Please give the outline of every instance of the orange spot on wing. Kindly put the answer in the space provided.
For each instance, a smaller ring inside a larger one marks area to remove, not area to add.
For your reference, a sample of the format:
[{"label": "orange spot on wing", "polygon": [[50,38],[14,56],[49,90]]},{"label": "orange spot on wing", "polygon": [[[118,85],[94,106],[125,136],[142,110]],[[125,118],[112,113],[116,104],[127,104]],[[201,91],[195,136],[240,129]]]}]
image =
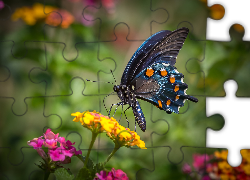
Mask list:
[{"label": "orange spot on wing", "polygon": [[180,95],[177,95],[175,99],[176,102],[178,100]]},{"label": "orange spot on wing", "polygon": [[170,82],[173,83],[175,82],[175,77],[173,76],[170,77]]},{"label": "orange spot on wing", "polygon": [[166,106],[169,106],[171,102],[170,100],[167,100],[166,104],[168,105]]},{"label": "orange spot on wing", "polygon": [[176,85],[174,89],[174,90],[176,93],[179,89],[179,85]]},{"label": "orange spot on wing", "polygon": [[158,101],[159,107],[162,108],[162,103],[159,99]]},{"label": "orange spot on wing", "polygon": [[154,74],[154,70],[152,68],[148,68],[146,72],[146,74],[149,78],[150,77]]},{"label": "orange spot on wing", "polygon": [[168,74],[166,70],[164,69],[162,69],[161,72],[161,76],[166,76]]}]

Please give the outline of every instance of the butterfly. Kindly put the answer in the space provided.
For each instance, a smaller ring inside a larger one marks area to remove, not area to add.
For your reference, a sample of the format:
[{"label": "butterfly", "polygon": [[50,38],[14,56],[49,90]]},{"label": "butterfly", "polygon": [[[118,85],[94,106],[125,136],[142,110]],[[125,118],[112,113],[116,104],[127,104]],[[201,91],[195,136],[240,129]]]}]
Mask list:
[{"label": "butterfly", "polygon": [[173,112],[178,114],[180,107],[184,106],[185,100],[190,100],[194,102],[198,102],[198,99],[185,93],[188,85],[183,82],[184,75],[178,72],[175,66],[177,56],[184,43],[190,29],[184,27],[173,31],[165,30],[155,33],[144,42],[143,43],[132,56],[125,69],[122,76],[120,85],[114,85],[113,89],[117,94],[121,101],[120,104],[124,105],[128,104],[132,108],[136,121],[143,132],[146,130],[146,121],[142,110],[137,99],[141,99],[155,105],[160,109],[166,111],[169,115]]}]

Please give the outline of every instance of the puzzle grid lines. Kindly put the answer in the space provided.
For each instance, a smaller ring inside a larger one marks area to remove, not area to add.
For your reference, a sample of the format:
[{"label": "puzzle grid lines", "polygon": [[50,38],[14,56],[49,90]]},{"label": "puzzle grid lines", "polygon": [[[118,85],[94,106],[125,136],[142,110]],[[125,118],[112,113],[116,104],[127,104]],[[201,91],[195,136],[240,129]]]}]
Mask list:
[{"label": "puzzle grid lines", "polygon": [[[135,51],[149,36],[161,30],[173,30],[183,27],[189,28],[189,34],[178,56],[175,66],[185,77],[183,81],[189,85],[187,93],[199,99],[198,104],[186,101],[179,114],[168,114],[147,102],[139,101],[147,121],[147,129],[144,134],[137,125],[137,133],[146,144],[147,150],[135,148],[121,148],[107,166],[121,169],[126,172],[130,179],[193,179],[199,176],[200,171],[193,167],[189,174],[183,173],[183,167],[186,163],[192,166],[193,159],[196,154],[207,154],[212,155],[216,151],[227,147],[208,146],[207,137],[208,128],[219,130],[226,127],[227,119],[221,113],[208,117],[206,106],[207,98],[221,98],[225,96],[224,83],[231,78],[238,83],[237,98],[249,97],[250,85],[248,78],[250,74],[248,31],[248,23],[239,15],[235,21],[226,22],[228,26],[219,27],[220,23],[232,16],[234,10],[240,12],[240,7],[247,1],[243,0],[232,9],[232,5],[227,2],[220,0],[221,4],[225,9],[225,16],[220,20],[215,21],[209,18],[209,7],[215,3],[211,0],[207,2],[195,0],[187,1],[183,0],[169,1],[152,0],[82,1],[41,1],[37,0],[17,2],[13,0],[0,1],[1,40],[0,45],[0,133],[0,179],[43,179],[43,172],[35,166],[41,160],[36,151],[27,145],[27,141],[40,136],[49,128],[70,140],[76,142],[75,146],[86,154],[90,143],[91,133],[72,121],[71,113],[79,111],[96,110],[107,116],[105,106],[109,108],[111,104],[119,102],[118,96],[114,94],[107,97],[103,103],[104,97],[113,91],[113,86],[110,82],[119,84],[124,68]],[[94,162],[102,162],[112,150],[113,146],[104,134],[101,134],[95,144],[91,157]],[[72,158],[72,163],[66,166],[76,173],[80,168],[81,164]],[[126,114],[130,123],[129,128],[134,131],[134,117],[132,111],[128,110]],[[114,118],[119,119],[123,109],[118,108]],[[119,124],[128,127],[126,120],[123,115]],[[200,167],[208,167],[209,163],[202,159]],[[232,26],[235,22],[245,27],[245,35],[240,26]],[[241,140],[235,129],[234,136],[236,140]],[[243,107],[231,105],[236,109],[243,110]],[[24,6],[23,12],[16,10]],[[219,34],[219,29],[223,32],[223,36]],[[97,82],[86,81],[86,79],[92,80]],[[53,175],[49,179],[56,179]],[[244,113],[239,111],[239,116]],[[113,71],[114,77],[109,71]]]}]

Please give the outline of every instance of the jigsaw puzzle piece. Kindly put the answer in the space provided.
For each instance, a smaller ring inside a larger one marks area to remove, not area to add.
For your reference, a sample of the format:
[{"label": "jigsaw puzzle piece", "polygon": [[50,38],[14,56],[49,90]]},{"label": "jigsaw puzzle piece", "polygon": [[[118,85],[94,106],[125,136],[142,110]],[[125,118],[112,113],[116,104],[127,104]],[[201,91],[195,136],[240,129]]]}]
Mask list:
[{"label": "jigsaw puzzle piece", "polygon": [[[169,131],[164,135],[160,136],[152,135],[152,143],[153,141],[152,147],[166,146],[171,147],[169,154],[169,162],[176,164],[182,161],[183,152],[181,150],[182,146],[202,147],[206,147],[206,131],[207,127],[211,127],[214,129],[218,129],[222,127],[224,122],[221,116],[217,115],[218,116],[213,116],[208,119],[205,114],[205,97],[199,97],[199,103],[184,103],[187,111],[181,114],[164,115],[165,119],[166,118],[169,125]],[[160,113],[158,110],[156,114]]]},{"label": "jigsaw puzzle piece", "polygon": [[[208,117],[213,114],[217,113],[222,114],[226,122],[222,130],[218,132],[211,131],[209,128],[207,131],[207,147],[212,147],[225,148],[229,149],[228,161],[230,165],[234,166],[238,166],[241,162],[240,153],[239,155],[240,149],[246,148],[250,149],[250,147],[247,142],[247,138],[250,134],[248,132],[249,123],[246,118],[246,116],[239,117],[239,115],[248,112],[249,98],[238,98],[234,95],[237,90],[237,85],[235,81],[231,80],[225,82],[224,87],[226,93],[226,97],[214,98],[210,97],[206,99],[207,105],[206,112]],[[231,132],[240,129],[236,134]]]},{"label": "jigsaw puzzle piece", "polygon": [[[199,40],[205,40],[206,21],[207,15],[207,8],[202,2],[198,1],[189,1],[189,2],[181,0],[175,1],[156,1],[149,0],[145,1],[123,1],[125,2],[120,1],[115,3],[114,1],[109,1],[113,7],[112,12],[108,11],[105,5],[105,1],[101,3],[100,1],[97,3],[86,3],[87,7],[83,10],[83,17],[87,20],[91,22],[96,22],[96,26],[92,26],[98,36],[100,31],[100,41],[113,41],[116,39],[116,35],[113,29],[107,29],[111,27],[115,28],[121,22],[127,25],[130,30],[130,34],[126,37],[131,40],[135,40],[133,36],[134,32],[143,31],[143,33],[137,34],[136,39],[137,40],[144,40],[151,35],[163,29],[170,29],[165,27],[167,25],[175,28],[179,27],[179,23],[188,21],[194,25],[193,29],[194,29],[193,33],[197,36]],[[194,11],[192,10],[198,11],[199,16],[194,17],[192,12],[186,12],[189,11]],[[89,18],[89,14],[93,13],[96,17]],[[124,12],[125,7],[129,7],[129,11]],[[113,31],[113,34],[109,33]],[[191,7],[193,8],[186,8]],[[108,24],[109,26],[105,25]]]},{"label": "jigsaw puzzle piece", "polygon": [[[43,43],[31,42],[27,43],[28,54],[25,58],[21,59],[15,59],[12,55],[12,49],[13,43],[9,42],[0,43],[1,59],[2,68],[1,69],[0,94],[0,98],[12,99],[13,104],[9,107],[15,115],[24,115],[28,110],[27,101],[26,103],[27,98],[36,97],[40,97],[45,95],[46,82],[42,81],[37,81],[38,74],[34,73],[34,70],[39,69],[45,69],[46,63],[43,49],[44,45]],[[33,75],[33,78],[30,77]]]},{"label": "jigsaw puzzle piece", "polygon": [[[71,93],[70,88],[70,83],[73,78],[78,76],[84,80],[88,79],[96,81],[96,75],[101,72],[110,73],[110,70],[115,68],[115,63],[113,59],[107,58],[99,59],[99,47],[97,43],[86,43],[79,45],[79,55],[76,60],[69,61],[65,60],[61,53],[64,46],[59,43],[46,43],[45,55],[47,61],[45,70],[36,69],[35,73],[39,74],[39,78],[38,81],[43,81],[47,83],[47,87],[46,96],[58,96],[67,95]],[[93,85],[90,90],[86,89],[87,94],[98,94],[98,83],[88,83]],[[33,76],[30,77],[33,78]],[[89,87],[89,85],[86,86]]]},{"label": "jigsaw puzzle piece", "polygon": [[249,12],[248,9],[248,2],[244,0],[237,1],[237,3],[233,2],[234,1],[218,0],[208,0],[207,4],[208,6],[212,6],[214,4],[219,4],[223,6],[226,12],[224,16],[221,20],[216,20],[209,18],[207,20],[207,33],[206,38],[207,40],[222,41],[230,41],[229,30],[232,25],[236,23],[240,24],[241,25],[246,29],[245,34],[243,38],[243,41],[249,41],[250,39],[250,34],[249,32],[250,26],[248,22],[248,19],[243,17],[247,17]]},{"label": "jigsaw puzzle piece", "polygon": [[17,4],[13,2],[6,3],[2,13],[4,17],[7,16],[5,19],[0,21],[1,33],[4,33],[4,36],[1,36],[0,40],[1,42],[12,43],[11,51],[13,58],[18,59],[23,59],[28,55],[29,51],[28,47],[30,43],[40,42],[44,40],[44,35],[43,26],[45,21],[47,17],[48,12],[52,11],[53,7],[49,6],[45,6],[37,1],[33,1],[33,4],[21,2]]},{"label": "jigsaw puzzle piece", "polygon": [[[13,102],[12,99],[4,98],[0,98],[1,118],[1,139],[0,137],[1,145],[1,162],[5,165],[1,167],[1,172],[5,172],[6,176],[11,179],[28,179],[29,173],[38,168],[34,164],[34,159],[37,163],[39,161],[37,153],[33,148],[31,148],[27,145],[27,141],[28,141],[35,137],[39,137],[44,131],[44,127],[48,125],[50,121],[62,121],[59,117],[55,115],[51,115],[50,117],[46,117],[43,110],[44,104],[44,98],[40,97],[34,98],[27,98],[26,101],[28,108],[29,106],[27,113],[21,116],[15,115],[10,108]],[[34,154],[30,153],[32,151],[36,152]],[[52,126],[50,128],[58,128]],[[30,170],[32,171],[27,171],[27,169]],[[22,175],[22,177],[18,176]]]},{"label": "jigsaw puzzle piece", "polygon": [[203,73],[204,79],[205,77],[203,84],[205,84],[206,96],[224,96],[225,94],[223,87],[224,82],[229,79],[234,79],[239,83],[239,88],[237,94],[239,96],[249,96],[250,84],[245,77],[249,76],[249,63],[248,59],[250,58],[249,53],[249,42],[242,41],[243,33],[238,32],[235,28],[230,28],[230,34],[232,38],[232,42],[206,41],[206,47],[204,55],[204,61],[200,62],[193,59],[187,62],[186,66],[187,70],[194,73],[199,71]]},{"label": "jigsaw puzzle piece", "polygon": [[[116,37],[114,30],[117,25],[121,23],[126,25],[130,30],[131,34],[128,35],[128,39],[133,39],[133,34],[140,29],[144,29],[144,33],[137,36],[137,40],[145,40],[152,32],[151,26],[157,24],[165,23],[169,16],[167,10],[159,6],[155,5],[155,1],[149,0],[144,1],[140,0],[141,1],[135,1],[129,0],[127,1],[118,1],[120,2],[111,1],[107,2],[103,1],[103,2],[100,1],[96,3],[86,3],[86,7],[83,11],[83,18],[89,21],[95,21],[96,23],[92,28],[95,33],[100,41],[115,41]],[[112,11],[107,10],[106,3],[112,3],[113,8]],[[96,17],[89,18],[89,16],[92,12]]]},{"label": "jigsaw puzzle piece", "polygon": [[[183,153],[182,157],[182,161],[176,164],[170,163],[172,162],[168,160],[171,147],[170,147],[158,146],[160,147],[153,148],[151,149],[153,157],[153,164],[154,166],[149,169],[141,169],[137,172],[136,177],[136,179],[141,179],[145,180],[150,179],[190,179],[188,178],[190,175],[191,179],[195,178],[195,174],[200,172],[205,166],[206,162],[205,161],[206,148],[196,147],[182,147],[181,150]],[[196,178],[198,178],[197,175]]]}]

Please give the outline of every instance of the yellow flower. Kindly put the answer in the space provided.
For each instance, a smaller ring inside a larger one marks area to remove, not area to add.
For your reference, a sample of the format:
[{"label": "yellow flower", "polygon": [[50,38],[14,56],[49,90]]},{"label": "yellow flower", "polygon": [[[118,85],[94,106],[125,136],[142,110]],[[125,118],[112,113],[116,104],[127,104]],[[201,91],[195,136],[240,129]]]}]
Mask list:
[{"label": "yellow flower", "polygon": [[[60,25],[61,25],[62,28],[68,28],[70,24],[71,24],[74,22],[74,18],[68,11],[60,9],[50,6],[43,6],[45,5],[39,3],[35,3],[32,7],[28,7],[26,6],[19,8],[17,8],[15,12],[12,15],[12,20],[15,21],[19,19],[21,19],[28,25],[33,25],[37,22],[43,20],[45,20],[47,24],[55,26]],[[51,13],[53,12],[51,11],[57,11],[55,12]]]},{"label": "yellow flower", "polygon": [[222,162],[218,162],[218,166],[220,170],[221,168],[222,172],[226,173],[230,173],[233,169],[227,162],[228,161],[220,161]]},{"label": "yellow flower", "polygon": [[244,172],[248,175],[250,175],[250,164],[247,164],[243,166],[243,168]]},{"label": "yellow flower", "polygon": [[89,129],[93,132],[98,133],[106,132],[107,136],[111,138],[119,147],[124,146],[128,147],[137,145],[138,147],[142,149],[146,149],[144,141],[140,140],[140,136],[138,136],[136,132],[132,131],[131,132],[129,128],[126,128],[120,125],[113,117],[109,118],[108,116],[105,116],[95,111],[92,112],[86,111],[82,113],[78,112],[70,114],[76,117],[72,120],[75,122],[79,122],[80,121],[83,127],[85,127]]},{"label": "yellow flower", "polygon": [[227,160],[228,151],[226,150],[222,150],[221,152],[217,151],[216,150],[214,154],[215,156],[216,157],[220,159]]},{"label": "yellow flower", "polygon": [[241,153],[244,160],[245,159],[249,164],[250,162],[250,150],[244,149],[242,151],[241,149]]},{"label": "yellow flower", "polygon": [[103,115],[95,111],[92,112],[86,111],[82,113],[78,112],[70,114],[73,116],[77,116],[73,119],[74,122],[78,122],[80,121],[83,127],[85,127],[97,133],[100,133],[104,131],[109,132],[111,132],[111,130],[114,126],[115,123],[119,123],[116,120]]},{"label": "yellow flower", "polygon": [[46,13],[45,15],[44,10],[45,6],[44,5],[39,3],[36,3],[34,4],[32,10],[33,8],[33,16],[37,19],[42,19],[46,17]]},{"label": "yellow flower", "polygon": [[113,131],[111,133],[107,133],[107,134],[114,142],[120,146],[124,146],[128,147],[137,145],[139,148],[144,149],[148,149],[145,146],[145,142],[141,140],[140,141],[140,136],[138,136],[136,132],[132,131],[131,132],[129,128],[126,128],[118,124],[118,125],[114,127]]}]

